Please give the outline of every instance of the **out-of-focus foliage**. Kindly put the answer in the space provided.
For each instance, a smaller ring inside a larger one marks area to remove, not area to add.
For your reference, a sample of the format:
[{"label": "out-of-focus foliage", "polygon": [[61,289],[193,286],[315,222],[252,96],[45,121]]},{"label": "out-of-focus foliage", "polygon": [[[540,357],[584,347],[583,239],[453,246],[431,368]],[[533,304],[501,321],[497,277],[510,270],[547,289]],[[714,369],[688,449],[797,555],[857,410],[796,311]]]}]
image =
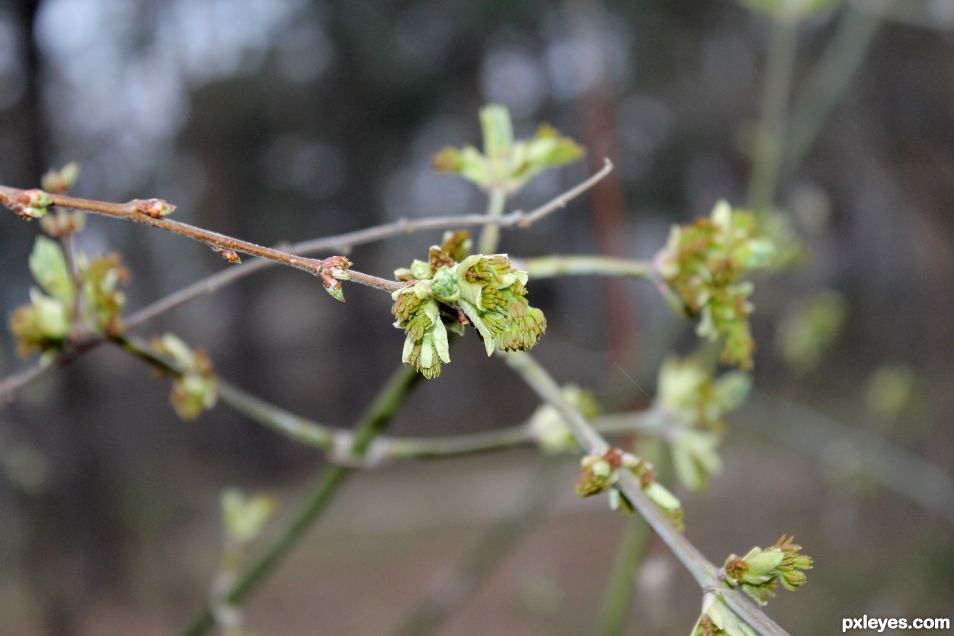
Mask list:
[{"label": "out-of-focus foliage", "polygon": [[692,317],[699,317],[696,334],[711,341],[723,339],[722,360],[745,369],[752,368],[755,347],[748,318],[754,307],[748,299],[754,288],[745,275],[751,271],[765,267],[772,263],[775,253],[773,243],[758,234],[756,218],[751,214],[732,210],[727,202],[721,201],[714,208],[710,218],[700,218],[688,225],[672,227],[666,246],[655,257],[655,268],[672,294],[670,298],[677,308]]},{"label": "out-of-focus foliage", "polygon": [[576,161],[584,155],[584,149],[573,140],[562,135],[552,126],[542,125],[531,139],[514,141],[510,114],[506,108],[496,103],[481,108],[480,117],[484,141],[484,153],[471,146],[460,148],[447,147],[434,156],[432,164],[436,170],[456,174],[474,183],[484,190],[501,190],[511,195],[517,192],[532,179],[546,169],[558,167]]}]

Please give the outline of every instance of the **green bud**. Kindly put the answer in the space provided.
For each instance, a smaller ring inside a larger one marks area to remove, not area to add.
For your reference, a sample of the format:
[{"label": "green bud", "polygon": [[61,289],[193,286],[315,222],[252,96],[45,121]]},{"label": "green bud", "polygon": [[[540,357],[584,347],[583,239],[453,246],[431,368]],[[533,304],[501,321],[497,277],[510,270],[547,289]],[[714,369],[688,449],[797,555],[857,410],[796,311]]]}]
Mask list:
[{"label": "green bud", "polygon": [[618,465],[619,452],[614,449],[610,449],[602,455],[592,454],[585,455],[581,460],[580,477],[576,485],[576,493],[582,497],[588,497],[608,490],[618,481],[618,473],[614,465]]},{"label": "green bud", "polygon": [[510,115],[506,107],[496,104],[490,104],[483,107],[480,111],[480,119],[484,145],[484,152],[487,157],[493,160],[507,157],[513,143],[513,133]]},{"label": "green bud", "polygon": [[18,344],[18,353],[22,356],[27,356],[36,351],[44,352],[59,349],[69,334],[70,328],[69,309],[59,300],[46,296],[36,289],[30,291],[31,304],[16,308],[10,317],[9,328]]},{"label": "green bud", "polygon": [[823,291],[812,295],[798,303],[781,321],[775,339],[776,348],[790,368],[798,374],[804,374],[815,368],[829,349],[841,330],[847,314],[847,304],[841,295],[832,291]]},{"label": "green bud", "polygon": [[221,499],[222,514],[226,533],[229,538],[236,543],[241,544],[249,543],[259,536],[262,530],[275,511],[277,502],[271,495],[261,495],[247,496],[239,490],[234,488],[227,488],[222,492]]},{"label": "green bud", "polygon": [[722,361],[744,368],[751,367],[754,345],[749,328],[748,317],[753,308],[748,299],[752,292],[752,285],[744,277],[747,271],[770,264],[773,251],[771,242],[757,234],[755,217],[747,213],[733,211],[726,201],[719,201],[708,218],[701,218],[688,225],[673,228],[666,245],[654,258],[654,267],[667,288],[667,300],[679,299],[682,314],[699,319],[696,330],[697,336],[714,341],[721,338],[725,340]]},{"label": "green bud", "polygon": [[400,289],[392,295],[395,300],[392,311],[396,319],[395,326],[406,331],[406,337],[402,355],[403,362],[414,366],[425,378],[432,379],[440,374],[441,362],[450,363],[449,346],[446,329],[440,317],[437,302],[430,297],[430,284],[424,280],[413,286]]},{"label": "green bud", "polygon": [[919,379],[916,371],[907,365],[880,365],[874,372],[867,383],[865,391],[865,402],[869,409],[878,415],[886,418],[897,417],[915,404],[918,396]]},{"label": "green bud", "polygon": [[153,348],[161,355],[165,356],[171,360],[178,373],[172,383],[170,402],[181,419],[188,421],[196,419],[203,411],[213,408],[217,401],[218,383],[210,358],[200,349],[194,350],[177,336],[168,332],[153,343]]},{"label": "green bud", "polygon": [[666,488],[656,481],[654,481],[644,488],[644,492],[669,519],[678,530],[684,531],[684,514],[680,501]]},{"label": "green bud", "polygon": [[58,170],[51,170],[44,174],[41,180],[42,190],[59,194],[63,194],[73,187],[78,178],[80,170],[79,165],[75,162],[70,162]]},{"label": "green bud", "polygon": [[801,546],[795,544],[792,537],[783,535],[773,546],[765,549],[754,547],[743,558],[731,554],[724,566],[726,577],[732,582],[738,585],[761,605],[765,605],[770,597],[775,597],[775,590],[779,582],[787,589],[794,591],[803,585],[808,580],[803,570],[812,569],[813,561],[811,557],[800,554]]}]

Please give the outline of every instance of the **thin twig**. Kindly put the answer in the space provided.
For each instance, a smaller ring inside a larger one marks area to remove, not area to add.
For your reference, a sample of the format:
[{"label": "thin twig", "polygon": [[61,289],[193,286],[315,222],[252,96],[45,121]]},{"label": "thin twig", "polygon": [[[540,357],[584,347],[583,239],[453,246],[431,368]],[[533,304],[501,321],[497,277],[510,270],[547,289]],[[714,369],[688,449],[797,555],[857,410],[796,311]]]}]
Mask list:
[{"label": "thin twig", "polygon": [[105,338],[98,336],[79,336],[68,343],[66,348],[58,353],[50,360],[42,360],[23,370],[4,377],[0,382],[0,407],[12,401],[17,391],[33,382],[45,377],[49,372],[62,368],[86,352],[105,342]]},{"label": "thin twig", "polygon": [[784,148],[782,166],[783,174],[789,176],[795,172],[821,132],[835,105],[851,86],[851,80],[861,65],[885,17],[883,13],[870,9],[874,5],[888,6],[886,0],[864,0],[864,3],[849,3],[844,9],[836,34],[826,48],[821,59],[806,80],[792,111]]},{"label": "thin twig", "polygon": [[[0,203],[12,210],[16,211],[38,196],[44,196],[51,201],[50,205],[81,210],[113,218],[139,223],[180,235],[205,244],[216,251],[225,254],[228,261],[237,260],[236,252],[246,254],[305,271],[320,278],[326,289],[339,286],[335,273],[350,267],[350,261],[342,256],[333,256],[322,259],[311,258],[260,245],[164,217],[175,208],[161,199],[135,200],[124,203],[113,203],[58,194],[0,186]],[[393,288],[394,282],[353,271],[353,276],[347,279],[363,284],[384,289]]]},{"label": "thin twig", "polygon": [[[621,471],[618,486],[635,508],[704,590],[716,589],[736,614],[751,627],[764,636],[782,636],[788,634],[741,592],[721,586],[717,577],[717,568],[681,533],[644,493],[638,477],[626,471]],[[550,404],[558,411],[577,439],[578,443],[589,453],[602,454],[609,448],[608,444],[592,427],[573,405],[564,398],[558,385],[542,366],[526,353],[503,354],[507,362],[535,392],[540,399]]]},{"label": "thin twig", "polygon": [[[342,466],[331,466],[319,479],[305,503],[282,530],[276,540],[242,577],[227,598],[233,605],[241,602],[297,544],[325,509],[328,503],[353,469]],[[380,435],[421,378],[413,367],[403,364],[392,375],[389,381],[381,388],[368,410],[367,414],[355,428],[354,442],[351,446],[352,459],[362,458],[367,452],[374,439]],[[184,632],[185,636],[201,636],[214,626],[214,619],[210,609],[207,605]],[[497,248],[494,244],[489,246],[492,251]],[[451,340],[451,347],[457,338]]]},{"label": "thin twig", "polygon": [[[882,487],[919,505],[927,511],[944,518],[949,524],[954,525],[954,475],[910,450],[891,442],[869,427],[862,429],[851,427],[810,406],[780,397],[757,393],[750,398],[747,409],[755,409],[755,418],[734,417],[734,424],[761,434],[769,434],[786,445],[810,456],[818,462],[843,474],[857,474],[870,479]],[[798,427],[789,426],[793,422],[798,422]],[[850,461],[854,452],[856,461]]]},{"label": "thin twig", "polygon": [[767,212],[774,203],[779,177],[790,88],[795,65],[795,58],[797,43],[797,20],[786,16],[773,17],[773,25],[761,99],[758,129],[752,158],[753,170],[748,193],[748,207],[759,213]]},{"label": "thin twig", "polygon": [[645,279],[652,279],[655,275],[651,263],[639,260],[595,255],[553,255],[523,259],[513,259],[515,266],[527,272],[531,280],[568,276],[615,276]]},{"label": "thin twig", "polygon": [[[332,249],[344,251],[351,247],[392,237],[427,230],[487,225],[494,222],[505,228],[528,227],[587,191],[612,171],[614,164],[605,158],[603,168],[579,184],[529,212],[517,211],[495,218],[485,214],[456,216],[439,216],[410,220],[405,219],[348,233],[301,242],[282,248],[286,254],[301,256]],[[213,293],[245,277],[276,265],[272,260],[256,259],[218,272],[155,301],[125,318],[124,324],[127,331],[133,331],[161,315],[203,295]],[[17,390],[44,376],[49,369],[39,364],[0,380],[0,405],[9,400]],[[51,368],[58,368],[75,358],[74,352],[63,351],[55,358]],[[97,338],[92,346],[100,344],[106,338]],[[392,282],[387,280],[389,291]]]},{"label": "thin twig", "polygon": [[[285,409],[247,392],[217,376],[217,393],[221,402],[254,421],[299,443],[328,452],[330,462],[357,468],[372,468],[402,460],[445,458],[504,450],[537,442],[537,435],[530,421],[508,427],[484,432],[438,437],[409,437],[377,436],[361,457],[355,457],[352,451],[355,441],[355,435],[349,430],[326,425],[290,412]],[[605,435],[630,434],[637,433],[660,437],[666,434],[666,422],[654,409],[610,414],[595,419],[592,426]],[[110,340],[120,348],[164,374],[174,377],[182,376],[183,372],[174,362],[153,351],[144,343],[134,338],[118,336]]]},{"label": "thin twig", "polygon": [[[582,182],[527,213],[519,210],[497,217],[486,214],[435,216],[411,220],[405,219],[352,232],[300,242],[285,247],[284,251],[290,254],[303,256],[329,250],[346,251],[355,246],[426,230],[481,226],[496,224],[504,228],[527,228],[553,212],[566,206],[568,202],[588,191],[613,170],[613,163],[605,158],[603,168]],[[168,311],[178,307],[199,296],[214,292],[247,276],[272,266],[273,262],[266,260],[255,260],[217,273],[173,293],[130,315],[126,321],[127,329],[134,329]]]}]

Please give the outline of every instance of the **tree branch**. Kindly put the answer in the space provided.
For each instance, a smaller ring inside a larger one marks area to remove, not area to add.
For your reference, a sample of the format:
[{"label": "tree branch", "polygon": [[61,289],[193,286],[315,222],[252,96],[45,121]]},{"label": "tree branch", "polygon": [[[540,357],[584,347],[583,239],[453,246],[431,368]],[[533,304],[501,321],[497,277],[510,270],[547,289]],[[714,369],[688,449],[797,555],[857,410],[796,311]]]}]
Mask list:
[{"label": "tree branch", "polygon": [[[326,425],[290,412],[237,387],[217,376],[218,397],[223,403],[252,420],[299,443],[326,451],[330,462],[356,468],[372,468],[402,460],[444,458],[504,450],[537,442],[537,436],[530,421],[504,428],[476,433],[436,437],[409,437],[377,436],[360,458],[352,453],[356,438],[351,431]],[[592,425],[604,435],[639,433],[659,437],[665,434],[666,424],[653,409],[609,414],[596,419]],[[112,342],[128,353],[148,364],[160,372],[173,377],[181,376],[183,372],[171,361],[149,349],[144,343],[130,337],[114,337]]]},{"label": "tree branch", "polygon": [[[586,192],[609,174],[613,168],[612,162],[605,158],[603,168],[582,182],[527,213],[519,210],[497,217],[486,214],[456,215],[426,217],[412,220],[404,219],[347,233],[305,241],[285,246],[283,250],[292,255],[306,255],[329,250],[346,252],[352,247],[398,236],[429,230],[481,226],[496,224],[503,228],[527,228]],[[188,286],[130,315],[126,322],[127,328],[134,329],[162,314],[180,306],[201,295],[212,293],[245,277],[274,265],[270,260],[255,260],[224,270]]]},{"label": "tree branch", "polygon": [[[494,217],[484,214],[427,217],[410,221],[405,219],[352,232],[300,242],[283,247],[282,251],[288,255],[301,256],[328,250],[346,251],[354,246],[425,230],[480,226],[495,223],[505,228],[519,227],[526,228],[553,212],[566,206],[568,202],[589,190],[612,171],[613,163],[605,158],[603,168],[582,182],[529,212],[515,211],[500,217]],[[262,258],[231,267],[198,281],[153,302],[125,318],[124,324],[127,331],[132,331],[163,314],[175,309],[200,296],[212,293],[245,277],[276,265],[275,261]],[[17,390],[46,375],[47,371],[65,366],[82,350],[60,352],[50,366],[37,365],[0,380],[0,405],[10,400]],[[0,187],[0,203],[8,205],[10,188]],[[92,348],[106,340],[101,337],[93,337],[87,348]],[[393,281],[386,281],[387,285],[379,288],[392,291]],[[353,282],[363,282],[354,278],[355,270],[347,270]]]},{"label": "tree branch", "polygon": [[[739,591],[725,587],[719,581],[717,568],[682,534],[675,528],[669,520],[644,493],[638,477],[627,471],[621,471],[618,486],[640,514],[694,578],[703,590],[716,590],[737,615],[751,627],[764,636],[783,636],[788,634]],[[541,399],[556,408],[576,437],[578,442],[588,453],[603,454],[609,447],[607,443],[592,427],[573,405],[566,401],[558,385],[542,366],[526,353],[502,354],[507,362]]]},{"label": "tree branch", "polygon": [[[138,223],[161,229],[198,241],[223,254],[229,262],[238,262],[237,252],[262,258],[273,262],[302,270],[320,278],[325,288],[337,288],[339,278],[334,274],[350,267],[350,261],[342,256],[333,256],[322,259],[311,258],[260,245],[166,218],[176,207],[160,199],[137,199],[121,204],[57,194],[44,193],[38,190],[24,190],[0,185],[0,203],[19,214],[24,206],[41,196],[49,200],[49,205],[80,210],[109,217]],[[349,272],[353,275],[346,279],[366,285],[392,291],[402,284],[355,272]]]},{"label": "tree branch", "polygon": [[652,279],[656,276],[651,263],[639,260],[594,255],[553,255],[523,259],[512,259],[516,267],[527,272],[531,280],[569,276],[615,276],[645,279]]}]

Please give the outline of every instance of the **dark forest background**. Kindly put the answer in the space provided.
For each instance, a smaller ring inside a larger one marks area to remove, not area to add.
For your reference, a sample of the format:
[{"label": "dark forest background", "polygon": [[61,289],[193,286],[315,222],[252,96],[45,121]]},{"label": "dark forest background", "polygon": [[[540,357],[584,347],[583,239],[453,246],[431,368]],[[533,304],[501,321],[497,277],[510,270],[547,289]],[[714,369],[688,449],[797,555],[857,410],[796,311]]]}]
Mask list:
[{"label": "dark forest background", "polygon": [[[577,182],[608,155],[619,168],[591,194],[529,231],[505,234],[503,250],[518,256],[596,252],[647,259],[664,243],[670,224],[707,214],[718,198],[744,203],[751,171],[751,131],[758,112],[771,29],[768,18],[730,0],[510,2],[179,0],[4,2],[0,2],[0,183],[31,188],[48,168],[74,159],[83,167],[75,194],[113,201],[158,195],[180,205],[175,218],[265,244],[324,236],[404,217],[483,211],[483,200],[468,183],[430,171],[430,155],[446,144],[478,143],[477,109],[490,100],[509,106],[519,135],[547,120],[588,147],[588,162],[544,175],[512,204],[530,208]],[[798,633],[832,633],[843,616],[954,616],[954,384],[954,213],[954,2],[905,0],[887,3],[858,1],[818,13],[799,26],[793,104],[847,20],[864,21],[874,35],[839,52],[864,56],[812,144],[782,171],[777,201],[801,226],[812,257],[798,269],[759,281],[755,325],[758,344],[754,401],[736,415],[724,449],[726,470],[707,494],[683,495],[689,536],[713,561],[791,531],[817,560],[806,589],[770,605],[772,615]],[[277,493],[282,518],[323,463],[322,457],[221,408],[183,424],[168,405],[168,386],[123,354],[103,348],[29,388],[0,414],[0,634],[158,634],[176,631],[205,599],[219,551],[218,493],[229,484]],[[260,634],[386,634],[441,573],[518,500],[538,461],[530,450],[459,461],[396,466],[359,475],[301,547],[249,605],[249,625]],[[349,289],[346,306],[331,302],[310,276],[277,267],[168,314],[141,333],[171,331],[208,350],[222,376],[296,412],[339,427],[352,423],[399,360],[403,335],[391,326],[387,299],[372,290]],[[571,495],[575,460],[567,459],[559,476],[561,492],[492,579],[453,616],[447,634],[581,634],[590,631],[623,520]],[[696,339],[649,286],[599,278],[533,283],[533,296],[551,323],[538,354],[560,380],[591,386],[610,406],[644,405],[666,351],[691,351]],[[391,427],[395,434],[452,434],[516,424],[534,408],[532,394],[469,338],[440,379],[423,385]],[[135,225],[91,217],[79,247],[90,254],[120,249],[133,271],[128,306],[133,309],[225,266],[218,256],[196,244]],[[653,543],[639,576],[629,634],[686,633],[698,613],[699,591],[663,546]],[[794,369],[779,352],[779,327],[813,292],[840,293],[848,308],[837,339],[823,347],[817,363]],[[29,296],[28,255],[38,226],[0,218],[0,313],[6,316]],[[422,254],[440,235],[424,233],[354,249],[361,270],[384,276]],[[0,339],[1,375],[25,367],[5,329]]]}]

